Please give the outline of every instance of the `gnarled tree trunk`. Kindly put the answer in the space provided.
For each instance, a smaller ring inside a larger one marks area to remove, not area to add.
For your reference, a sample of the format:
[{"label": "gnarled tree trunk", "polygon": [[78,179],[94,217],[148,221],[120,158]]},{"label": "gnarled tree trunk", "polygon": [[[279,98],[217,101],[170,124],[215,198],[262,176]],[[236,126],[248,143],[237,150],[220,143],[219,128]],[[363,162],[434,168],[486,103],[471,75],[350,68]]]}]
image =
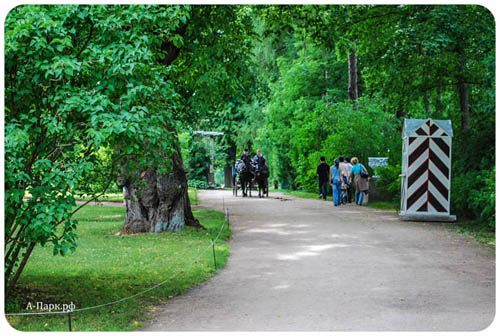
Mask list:
[{"label": "gnarled tree trunk", "polygon": [[171,155],[172,167],[171,171],[166,174],[160,174],[156,168],[151,168],[141,172],[139,175],[139,180],[131,178],[126,172],[120,178],[126,201],[126,215],[122,229],[125,231],[134,233],[147,232],[162,232],[167,230],[176,231],[182,230],[186,225],[191,226],[200,226],[198,220],[194,218],[188,196],[188,189],[186,175],[183,165],[179,147],[175,144],[175,153]]},{"label": "gnarled tree trunk", "polygon": [[[160,174],[157,168],[150,168],[137,174],[135,179],[130,177],[132,172],[123,172],[117,183],[123,187],[127,211],[122,230],[135,233],[144,232],[162,232],[167,230],[176,231],[182,230],[186,226],[200,226],[199,222],[193,216],[189,199],[186,174],[183,165],[179,146],[174,144],[174,152],[170,157],[172,164],[172,168],[168,174]],[[159,61],[167,67],[179,56],[181,49],[169,40],[162,41],[161,49],[165,56]],[[183,37],[187,30],[187,24],[178,28],[175,33]]]}]

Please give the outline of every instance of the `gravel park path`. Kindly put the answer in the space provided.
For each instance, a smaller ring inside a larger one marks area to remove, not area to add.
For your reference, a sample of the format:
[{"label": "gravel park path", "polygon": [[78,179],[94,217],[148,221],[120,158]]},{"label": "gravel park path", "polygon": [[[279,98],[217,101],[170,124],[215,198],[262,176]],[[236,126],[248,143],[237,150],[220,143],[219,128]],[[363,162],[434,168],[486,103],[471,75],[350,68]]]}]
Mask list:
[{"label": "gravel park path", "polygon": [[158,311],[142,330],[155,331],[479,331],[489,326],[495,316],[495,254],[471,239],[447,230],[441,223],[401,222],[395,213],[351,205],[336,207],[330,202],[296,198],[278,193],[271,193],[268,199],[233,197],[231,191],[199,191],[200,208],[222,210],[223,198],[225,207],[229,209],[233,237],[231,241],[231,255],[226,268],[204,283],[158,307]]}]

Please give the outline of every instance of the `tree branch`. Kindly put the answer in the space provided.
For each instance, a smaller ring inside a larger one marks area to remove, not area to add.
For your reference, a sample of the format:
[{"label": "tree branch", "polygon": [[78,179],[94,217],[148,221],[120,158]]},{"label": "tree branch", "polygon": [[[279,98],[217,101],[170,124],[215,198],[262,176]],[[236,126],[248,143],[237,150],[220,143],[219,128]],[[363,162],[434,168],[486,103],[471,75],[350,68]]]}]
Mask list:
[{"label": "tree branch", "polygon": [[75,57],[76,58],[78,58],[81,54],[87,47],[93,35],[94,24],[92,20],[89,19],[90,23],[89,33],[88,37],[86,41],[82,47],[78,52]]},{"label": "tree branch", "polygon": [[[175,46],[172,41],[164,40],[161,45],[161,50],[165,52],[167,52],[166,53],[165,57],[161,60],[161,63],[167,66],[169,65],[179,56],[180,52],[180,48]],[[187,29],[187,25],[185,25],[181,27],[174,31],[174,33],[183,37],[184,37],[185,34]]]},{"label": "tree branch", "polygon": [[11,280],[9,285],[6,291],[6,297],[11,292],[17,282],[17,281],[25,266],[27,261],[31,254],[36,244],[33,240],[29,246],[20,265],[19,266],[13,279]]}]

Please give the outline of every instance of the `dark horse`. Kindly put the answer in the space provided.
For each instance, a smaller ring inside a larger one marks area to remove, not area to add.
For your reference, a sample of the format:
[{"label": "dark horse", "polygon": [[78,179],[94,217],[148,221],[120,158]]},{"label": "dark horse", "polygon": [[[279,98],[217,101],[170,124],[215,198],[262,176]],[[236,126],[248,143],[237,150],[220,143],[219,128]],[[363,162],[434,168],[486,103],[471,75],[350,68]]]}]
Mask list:
[{"label": "dark horse", "polygon": [[253,169],[250,162],[239,161],[237,168],[239,173],[239,178],[241,185],[243,196],[248,196],[248,191],[252,189],[251,188],[251,183],[255,176]]},{"label": "dark horse", "polygon": [[268,166],[264,163],[263,165],[256,170],[255,179],[258,185],[259,195],[259,197],[268,196],[268,184],[269,170]]}]

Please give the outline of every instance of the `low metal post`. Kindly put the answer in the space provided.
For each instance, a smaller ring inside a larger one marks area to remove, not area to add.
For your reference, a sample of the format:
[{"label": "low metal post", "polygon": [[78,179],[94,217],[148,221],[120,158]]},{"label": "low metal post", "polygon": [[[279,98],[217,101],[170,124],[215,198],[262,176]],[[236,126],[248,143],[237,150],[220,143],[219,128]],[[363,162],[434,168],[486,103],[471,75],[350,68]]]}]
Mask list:
[{"label": "low metal post", "polygon": [[216,258],[215,249],[215,241],[213,240],[211,240],[213,249],[214,266],[215,270],[217,270]]},{"label": "low metal post", "polygon": [[67,313],[68,315],[68,323],[69,331],[72,331],[71,318],[71,310],[68,309]]}]

